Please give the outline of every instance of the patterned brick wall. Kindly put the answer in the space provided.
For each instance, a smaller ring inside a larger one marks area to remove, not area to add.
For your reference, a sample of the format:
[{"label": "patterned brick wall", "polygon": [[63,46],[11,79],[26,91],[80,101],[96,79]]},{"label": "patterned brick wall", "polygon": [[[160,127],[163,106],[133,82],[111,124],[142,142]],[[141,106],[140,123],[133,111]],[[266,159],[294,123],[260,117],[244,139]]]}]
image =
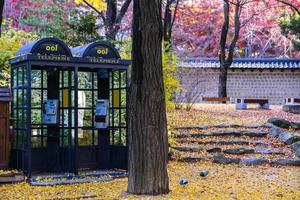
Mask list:
[{"label": "patterned brick wall", "polygon": [[[227,86],[227,90],[228,96],[232,98],[233,102],[235,98],[265,98],[269,99],[270,104],[276,105],[284,103],[284,99],[288,97],[300,97],[300,70],[292,71],[288,69],[282,71],[278,69],[270,71],[269,69],[259,70],[248,70],[250,69],[243,70],[237,69],[235,70],[229,70]],[[206,96],[217,97],[219,80],[218,79],[219,74],[218,69],[200,68],[184,68],[181,77],[182,86],[185,88],[185,94],[192,90],[202,94],[198,96]],[[201,97],[199,97],[196,102],[201,102]],[[198,84],[194,84],[192,83],[198,82]]]}]

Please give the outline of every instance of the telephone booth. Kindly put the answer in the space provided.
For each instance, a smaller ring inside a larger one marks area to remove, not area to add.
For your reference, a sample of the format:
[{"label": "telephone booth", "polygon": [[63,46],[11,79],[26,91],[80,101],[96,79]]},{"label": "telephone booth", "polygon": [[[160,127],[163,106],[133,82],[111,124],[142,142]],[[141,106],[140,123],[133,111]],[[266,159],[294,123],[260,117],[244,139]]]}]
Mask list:
[{"label": "telephone booth", "polygon": [[27,176],[31,177],[32,172],[67,172],[76,173],[80,170],[109,169],[116,168],[127,169],[127,72],[130,61],[121,59],[119,53],[111,44],[103,42],[96,42],[71,49],[63,42],[54,38],[44,38],[24,46],[17,52],[16,57],[11,60],[11,80],[13,100],[11,105],[12,117],[16,119],[14,126],[16,135],[13,146],[12,155],[13,167],[22,170]]}]

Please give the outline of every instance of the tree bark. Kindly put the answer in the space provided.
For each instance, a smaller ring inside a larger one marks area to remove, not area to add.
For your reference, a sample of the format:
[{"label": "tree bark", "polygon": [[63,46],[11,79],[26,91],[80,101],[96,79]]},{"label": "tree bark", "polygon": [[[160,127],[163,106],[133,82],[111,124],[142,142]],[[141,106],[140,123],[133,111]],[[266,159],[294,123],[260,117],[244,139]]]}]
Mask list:
[{"label": "tree bark", "polygon": [[[221,33],[220,46],[220,53],[219,58],[220,64],[219,89],[218,93],[219,97],[227,97],[227,78],[228,70],[232,64],[234,55],[234,50],[239,37],[240,28],[241,28],[240,20],[240,16],[242,8],[242,5],[240,0],[236,0],[234,4],[235,8],[234,19],[234,35],[228,48],[228,51],[226,51],[227,43],[227,39],[229,27],[230,2],[229,0],[224,0],[224,20]],[[245,3],[247,2],[246,0]]]},{"label": "tree bark", "polygon": [[5,1],[4,0],[0,0],[0,38],[1,36],[2,31],[2,27],[3,13],[4,5]]},{"label": "tree bark", "polygon": [[[173,27],[176,17],[176,15],[179,3],[179,0],[167,0],[166,3],[164,15],[163,26],[163,33],[164,47],[164,51],[169,53],[172,47],[172,31]],[[172,13],[171,5],[175,3],[174,13]]]},{"label": "tree bark", "polygon": [[166,115],[165,96],[163,80],[162,63],[162,23],[161,0],[134,0],[133,9],[133,29],[132,66],[131,83],[129,89],[129,103],[128,107],[129,113],[129,140],[128,144],[129,152],[129,161],[128,192],[134,194],[142,195],[140,194],[155,195],[169,193],[169,181],[167,172],[168,144],[167,138]]}]

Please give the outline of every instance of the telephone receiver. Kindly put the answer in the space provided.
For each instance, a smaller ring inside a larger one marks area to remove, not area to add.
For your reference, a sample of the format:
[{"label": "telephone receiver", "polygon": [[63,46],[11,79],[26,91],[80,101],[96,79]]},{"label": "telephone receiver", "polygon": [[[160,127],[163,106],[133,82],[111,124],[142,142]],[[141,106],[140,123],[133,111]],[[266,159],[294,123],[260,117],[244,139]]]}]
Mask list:
[{"label": "telephone receiver", "polygon": [[43,102],[42,112],[45,114],[46,114],[46,110],[47,102]]}]

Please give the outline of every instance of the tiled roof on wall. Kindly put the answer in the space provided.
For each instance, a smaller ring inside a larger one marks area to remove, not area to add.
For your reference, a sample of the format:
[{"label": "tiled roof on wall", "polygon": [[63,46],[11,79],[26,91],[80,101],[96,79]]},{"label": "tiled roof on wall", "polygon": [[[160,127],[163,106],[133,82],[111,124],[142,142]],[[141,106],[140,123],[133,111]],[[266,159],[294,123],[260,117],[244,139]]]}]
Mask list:
[{"label": "tiled roof on wall", "polygon": [[11,101],[11,97],[12,99],[10,89],[7,87],[0,87],[0,102],[7,101]]},{"label": "tiled roof on wall", "polygon": [[[233,60],[233,62],[230,68],[233,69],[300,69],[300,59],[277,58],[247,58],[241,59],[243,58],[238,58]],[[192,59],[189,59],[185,60],[178,65],[182,67],[201,68],[219,68],[219,59],[217,58],[196,58]]]}]

